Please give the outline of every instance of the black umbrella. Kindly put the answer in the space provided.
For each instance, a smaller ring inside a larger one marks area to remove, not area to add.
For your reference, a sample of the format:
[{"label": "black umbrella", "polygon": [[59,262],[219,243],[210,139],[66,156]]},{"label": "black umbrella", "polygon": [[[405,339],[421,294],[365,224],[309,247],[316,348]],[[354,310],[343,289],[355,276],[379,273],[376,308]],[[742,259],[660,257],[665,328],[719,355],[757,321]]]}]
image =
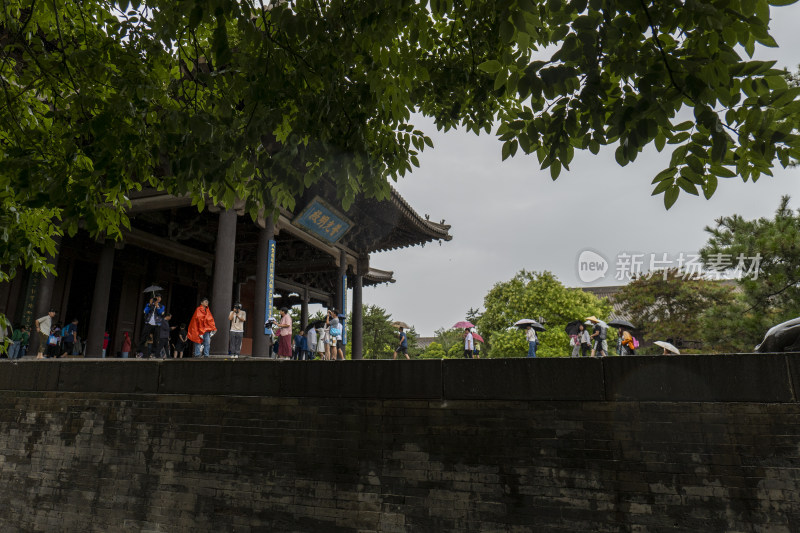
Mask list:
[{"label": "black umbrella", "polygon": [[637,329],[633,324],[625,320],[618,319],[608,322],[609,326],[614,328]]},{"label": "black umbrella", "polygon": [[565,332],[569,335],[578,335],[580,330],[579,326],[583,324],[583,320],[577,320],[568,323],[565,328]]}]

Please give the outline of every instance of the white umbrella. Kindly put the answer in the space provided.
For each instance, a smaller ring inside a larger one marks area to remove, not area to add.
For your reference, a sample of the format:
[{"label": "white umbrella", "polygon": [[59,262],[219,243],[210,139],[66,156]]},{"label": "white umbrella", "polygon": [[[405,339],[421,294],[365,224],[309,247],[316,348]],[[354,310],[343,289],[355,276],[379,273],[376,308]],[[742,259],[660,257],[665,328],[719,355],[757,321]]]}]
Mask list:
[{"label": "white umbrella", "polygon": [[522,319],[516,322],[515,322],[514,326],[521,328],[523,328],[529,325],[533,327],[533,329],[541,332],[545,330],[544,326],[538,322],[534,320],[530,319]]},{"label": "white umbrella", "polygon": [[680,354],[680,352],[678,348],[677,348],[673,345],[667,342],[663,341],[655,341],[654,344],[676,354]]}]

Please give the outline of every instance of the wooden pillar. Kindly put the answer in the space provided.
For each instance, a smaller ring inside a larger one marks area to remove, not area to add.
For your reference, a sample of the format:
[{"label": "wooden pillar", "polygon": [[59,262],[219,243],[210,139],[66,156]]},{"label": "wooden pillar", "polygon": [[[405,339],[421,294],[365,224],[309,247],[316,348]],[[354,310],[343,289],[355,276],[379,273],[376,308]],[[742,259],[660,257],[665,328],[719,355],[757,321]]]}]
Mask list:
[{"label": "wooden pillar", "polygon": [[357,266],[353,287],[352,322],[352,360],[363,360],[363,276],[369,269],[369,257],[368,255],[359,259]]},{"label": "wooden pillar", "polygon": [[306,287],[301,294],[301,328],[302,330],[301,335],[305,332],[308,325],[309,319],[309,312],[308,308],[309,302],[309,292]]},{"label": "wooden pillar", "polygon": [[100,257],[95,284],[85,353],[85,357],[102,357],[102,349],[108,313],[109,295],[112,279],[115,247],[113,241],[105,241]]},{"label": "wooden pillar", "polygon": [[[36,300],[31,328],[31,333],[28,354],[36,354],[39,344],[39,336],[34,328],[33,321],[47,314],[51,308],[56,274],[45,275],[35,274],[39,276]],[[55,255],[48,257],[49,262],[53,264],[54,268],[58,266],[58,256],[61,243],[61,237],[55,237],[56,248]],[[53,320],[53,325],[64,318],[56,316]]]},{"label": "wooden pillar", "polygon": [[266,214],[265,227],[260,230],[258,240],[254,305],[254,311],[252,320],[253,332],[253,341],[252,356],[257,357],[265,357],[267,353],[267,338],[264,332],[264,324],[272,310],[266,308],[266,296],[268,289],[268,283],[267,274],[269,257],[269,241],[274,240],[275,234],[274,222],[271,214]]},{"label": "wooden pillar", "polygon": [[338,273],[336,285],[336,301],[335,306],[339,314],[345,310],[346,296],[346,287],[343,286],[343,280],[346,274],[347,265],[346,260],[347,259],[345,250],[341,250],[340,255]]},{"label": "wooden pillar", "polygon": [[235,209],[220,210],[219,215],[214,268],[214,275],[210,305],[217,329],[217,333],[212,337],[211,348],[211,353],[215,355],[228,355],[230,324],[227,317],[232,309],[232,297],[233,287],[237,215]]}]

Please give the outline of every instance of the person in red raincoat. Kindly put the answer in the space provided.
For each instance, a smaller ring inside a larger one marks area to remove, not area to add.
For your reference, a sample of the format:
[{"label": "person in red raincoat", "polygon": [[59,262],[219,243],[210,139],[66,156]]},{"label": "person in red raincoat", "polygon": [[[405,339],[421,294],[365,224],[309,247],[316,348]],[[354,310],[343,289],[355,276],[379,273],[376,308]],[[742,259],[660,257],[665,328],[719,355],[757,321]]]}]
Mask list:
[{"label": "person in red raincoat", "polygon": [[209,302],[208,298],[203,298],[200,305],[195,311],[191,319],[188,329],[188,337],[194,344],[194,357],[208,357],[210,353],[210,338],[212,333],[216,332],[216,327],[214,319],[208,306]]}]

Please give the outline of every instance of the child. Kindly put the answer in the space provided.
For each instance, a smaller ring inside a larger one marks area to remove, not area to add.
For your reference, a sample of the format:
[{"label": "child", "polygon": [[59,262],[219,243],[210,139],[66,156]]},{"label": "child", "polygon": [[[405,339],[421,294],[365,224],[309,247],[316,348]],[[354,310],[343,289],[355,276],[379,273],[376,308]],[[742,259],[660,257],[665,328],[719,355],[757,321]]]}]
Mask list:
[{"label": "child", "polygon": [[121,349],[121,358],[128,358],[132,343],[129,332],[125,331],[123,334],[123,341]]},{"label": "child", "polygon": [[50,333],[48,340],[46,356],[48,358],[60,358],[60,348],[61,338],[60,334],[61,330],[60,324],[57,324],[51,328]]},{"label": "child", "polygon": [[188,340],[188,333],[186,327],[186,325],[182,323],[180,326],[178,333],[178,339],[174,346],[174,358],[183,358],[185,350]]},{"label": "child", "polygon": [[170,355],[169,342],[170,333],[172,328],[170,327],[169,322],[171,319],[171,313],[166,313],[158,327],[158,337],[159,335],[158,343],[156,348],[155,357],[160,357],[163,359]]}]

